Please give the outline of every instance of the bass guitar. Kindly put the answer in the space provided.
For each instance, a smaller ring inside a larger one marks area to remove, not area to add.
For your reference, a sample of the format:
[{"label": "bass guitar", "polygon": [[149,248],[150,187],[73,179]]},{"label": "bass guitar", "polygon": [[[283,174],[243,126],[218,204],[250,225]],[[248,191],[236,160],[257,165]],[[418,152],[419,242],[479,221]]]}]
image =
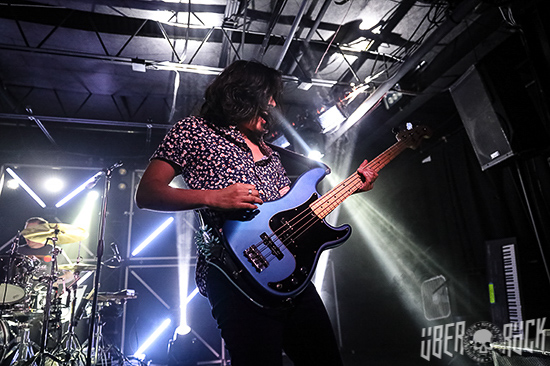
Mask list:
[{"label": "bass guitar", "polygon": [[[325,194],[320,197],[316,190],[317,184],[329,173],[329,169],[319,167],[308,171],[300,176],[294,183],[288,193],[278,200],[267,202],[254,211],[247,211],[238,217],[233,217],[224,224],[223,229],[225,240],[224,246],[233,264],[230,270],[221,263],[215,263],[237,287],[257,304],[271,304],[291,298],[299,294],[307,285],[313,274],[320,255],[324,250],[335,247],[343,243],[351,235],[351,226],[331,227],[324,218],[363,185],[361,176],[356,172]],[[423,139],[431,137],[431,131],[426,126],[418,126],[396,134],[397,142],[366,165],[376,171],[380,170],[407,148],[415,149]]]}]

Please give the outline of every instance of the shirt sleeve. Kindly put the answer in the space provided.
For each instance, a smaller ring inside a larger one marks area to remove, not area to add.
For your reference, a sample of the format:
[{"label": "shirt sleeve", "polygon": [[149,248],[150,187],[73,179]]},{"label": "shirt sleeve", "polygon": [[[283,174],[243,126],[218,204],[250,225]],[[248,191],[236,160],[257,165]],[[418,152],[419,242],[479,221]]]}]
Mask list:
[{"label": "shirt sleeve", "polygon": [[164,138],[150,159],[161,159],[173,163],[182,169],[191,162],[198,150],[199,140],[200,135],[197,131],[197,125],[195,117],[188,117],[176,123],[165,136]]}]

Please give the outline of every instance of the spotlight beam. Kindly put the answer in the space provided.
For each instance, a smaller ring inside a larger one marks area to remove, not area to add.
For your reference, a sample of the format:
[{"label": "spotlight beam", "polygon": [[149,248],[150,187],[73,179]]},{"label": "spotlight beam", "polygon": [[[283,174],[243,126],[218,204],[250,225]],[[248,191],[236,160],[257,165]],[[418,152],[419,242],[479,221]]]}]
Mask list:
[{"label": "spotlight beam", "polygon": [[43,208],[47,207],[46,206],[46,205],[38,195],[20,178],[12,169],[8,167],[6,170],[14,180],[16,180],[19,185]]}]

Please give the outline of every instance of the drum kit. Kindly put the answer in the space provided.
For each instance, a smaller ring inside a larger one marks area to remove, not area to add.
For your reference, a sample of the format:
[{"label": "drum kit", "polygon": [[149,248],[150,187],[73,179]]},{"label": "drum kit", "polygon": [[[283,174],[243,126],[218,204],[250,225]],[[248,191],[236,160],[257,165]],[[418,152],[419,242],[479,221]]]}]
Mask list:
[{"label": "drum kit", "polygon": [[[76,226],[58,223],[45,223],[26,228],[16,237],[8,254],[0,255],[0,365],[27,365],[32,366],[45,365],[71,365],[79,366],[87,364],[85,342],[81,343],[75,333],[75,326],[86,311],[84,310],[93,291],[85,297],[83,289],[78,287],[81,273],[96,271],[96,264],[77,263],[57,264],[57,258],[61,251],[60,247],[80,242],[88,236],[85,230]],[[35,257],[18,253],[20,236],[31,242],[45,243],[51,250],[46,260],[51,264],[46,272],[38,270],[42,261]],[[117,301],[135,297],[118,296]],[[99,317],[102,312],[93,312],[94,316]],[[69,285],[63,281],[70,277]]]}]

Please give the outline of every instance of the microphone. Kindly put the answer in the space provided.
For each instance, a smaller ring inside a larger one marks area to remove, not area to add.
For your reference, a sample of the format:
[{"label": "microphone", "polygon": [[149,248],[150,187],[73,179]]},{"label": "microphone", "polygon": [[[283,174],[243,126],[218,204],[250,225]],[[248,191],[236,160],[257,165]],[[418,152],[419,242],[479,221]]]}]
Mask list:
[{"label": "microphone", "polygon": [[114,242],[113,241],[110,245],[113,253],[115,257],[115,259],[119,262],[121,262],[121,257],[117,244]]}]

